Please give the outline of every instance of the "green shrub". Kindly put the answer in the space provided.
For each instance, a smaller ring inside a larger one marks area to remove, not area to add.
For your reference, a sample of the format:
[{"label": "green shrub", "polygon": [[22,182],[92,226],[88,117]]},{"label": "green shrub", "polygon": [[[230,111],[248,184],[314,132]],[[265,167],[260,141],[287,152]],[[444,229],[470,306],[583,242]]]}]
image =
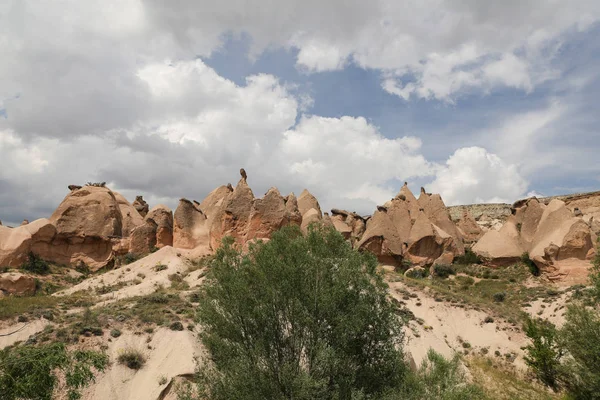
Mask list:
[{"label": "green shrub", "polygon": [[179,321],[174,321],[176,322],[171,323],[169,327],[171,330],[176,331],[183,331],[184,329],[184,328],[183,324]]},{"label": "green shrub", "polygon": [[371,254],[355,251],[335,229],[314,226],[304,236],[298,227],[286,227],[272,235],[271,241],[251,246],[246,255],[234,248],[232,238],[226,238],[212,260],[206,282],[202,288],[204,301],[199,304],[199,324],[204,328],[200,336],[208,355],[201,377],[202,399],[318,399],[382,398],[385,391],[402,386],[408,374],[402,351],[403,334],[401,320],[395,316],[394,307],[388,300],[387,286],[377,271],[377,262]]},{"label": "green shrub", "polygon": [[78,272],[85,275],[88,275],[90,272],[89,266],[82,261],[81,261],[76,265],[75,270]]},{"label": "green shrub", "polygon": [[104,371],[108,363],[108,357],[104,354],[92,351],[68,351],[63,343],[54,343],[49,345],[35,346],[28,345],[9,348],[0,351],[0,399],[7,400],[27,399],[44,400],[51,400],[59,379],[57,373],[61,372],[65,377],[64,381],[69,400],[80,399],[80,390],[95,380],[94,371]]},{"label": "green shrub", "polygon": [[[596,255],[593,263],[593,267],[590,275],[590,279],[595,297],[597,301],[600,301],[600,245],[599,245],[596,251]],[[599,244],[600,242],[600,237],[599,239]]]},{"label": "green shrub", "polygon": [[91,335],[98,336],[102,336],[103,334],[103,329],[97,326],[85,326],[81,328],[80,327],[79,333],[80,335],[91,336]]},{"label": "green shrub", "polygon": [[444,279],[451,275],[455,275],[455,271],[453,267],[451,265],[441,264],[437,264],[432,267],[434,276]]},{"label": "green shrub", "polygon": [[565,385],[574,399],[600,399],[600,315],[597,308],[595,310],[578,305],[568,307],[565,324],[561,331],[561,337],[566,351],[570,357],[565,363],[568,375]]},{"label": "green shrub", "polygon": [[413,279],[422,279],[426,277],[427,275],[427,271],[423,268],[412,268],[414,269],[410,269],[405,273],[405,277],[406,276]]},{"label": "green shrub", "polygon": [[118,356],[117,361],[121,364],[126,366],[131,369],[138,370],[142,368],[146,361],[146,358],[142,352],[138,350],[131,348],[123,349]]},{"label": "green shrub", "polygon": [[48,263],[37,255],[32,252],[29,252],[27,261],[21,265],[21,269],[23,269],[31,273],[42,275],[47,275],[50,271],[50,267]]},{"label": "green shrub", "polygon": [[138,256],[136,254],[132,253],[128,253],[124,255],[122,259],[122,263],[125,265],[130,264],[138,260]]},{"label": "green shrub", "polygon": [[458,276],[454,279],[456,280],[458,284],[465,286],[470,286],[474,284],[475,282],[473,278],[469,276]]},{"label": "green shrub", "polygon": [[465,254],[460,256],[456,257],[453,262],[455,264],[469,265],[476,264],[482,264],[482,261],[480,257],[470,249],[465,249]]},{"label": "green shrub", "polygon": [[430,349],[427,354],[426,358],[416,373],[411,374],[404,387],[397,392],[385,396],[382,400],[420,400],[424,399],[449,400],[485,400],[486,396],[481,388],[473,384],[468,384],[468,379],[463,371],[458,354],[450,360],[445,359],[443,356]]},{"label": "green shrub", "polygon": [[160,304],[165,304],[169,303],[172,297],[172,295],[160,292],[154,292],[149,295],[144,297],[144,300],[151,303]]},{"label": "green shrub", "polygon": [[527,266],[530,272],[533,276],[538,276],[540,275],[540,271],[537,265],[530,259],[529,255],[530,254],[526,252],[521,255],[521,262]]},{"label": "green shrub", "polygon": [[117,337],[121,336],[122,333],[121,332],[119,329],[112,329],[110,333],[110,334],[113,338],[117,338]]},{"label": "green shrub", "polygon": [[493,298],[495,302],[503,302],[506,298],[506,293],[504,292],[498,292],[493,294]]},{"label": "green shrub", "polygon": [[556,391],[559,387],[560,369],[560,362],[563,355],[563,351],[560,347],[557,341],[557,331],[554,325],[547,321],[527,317],[524,325],[523,330],[532,343],[524,347],[525,353],[524,360],[540,381],[551,388]]},{"label": "green shrub", "polygon": [[153,267],[153,269],[157,272],[159,272],[167,269],[169,267],[166,265],[160,263]]}]

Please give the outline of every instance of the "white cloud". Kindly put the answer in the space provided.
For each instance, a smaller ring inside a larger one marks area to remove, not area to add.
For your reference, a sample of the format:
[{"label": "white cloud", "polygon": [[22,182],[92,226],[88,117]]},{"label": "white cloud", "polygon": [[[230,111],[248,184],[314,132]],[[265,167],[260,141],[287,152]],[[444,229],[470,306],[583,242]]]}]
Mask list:
[{"label": "white cloud", "polygon": [[428,190],[440,194],[447,205],[496,202],[507,202],[511,203],[525,194],[528,186],[526,181],[520,174],[516,165],[507,163],[497,156],[480,147],[469,147],[459,149],[447,159],[445,166],[440,167],[433,182],[427,186]]},{"label": "white cloud", "polygon": [[[498,2],[439,0],[432,3],[418,0],[330,0],[265,0],[258,6],[241,0],[209,1],[107,0],[100,3],[64,0],[59,5],[26,0],[0,2],[0,98],[9,118],[0,117],[0,201],[2,213],[22,216],[26,213],[45,215],[64,195],[68,184],[104,179],[129,196],[144,193],[152,201],[172,201],[180,196],[200,197],[217,185],[236,180],[238,167],[246,168],[257,193],[275,184],[285,191],[310,188],[328,205],[368,210],[394,192],[395,182],[433,176],[437,168],[423,156],[419,138],[386,139],[372,123],[358,116],[330,118],[307,114],[313,99],[272,75],[254,74],[242,86],[222,76],[200,60],[221,48],[225,37],[247,34],[252,40],[251,57],[267,49],[290,49],[299,68],[307,72],[336,70],[353,63],[360,68],[376,70],[382,74],[384,90],[407,99],[418,97],[452,102],[464,92],[509,87],[528,92],[560,73],[551,63],[568,29],[589,29],[600,16],[600,2],[588,0],[565,2],[534,0]],[[490,131],[504,137],[490,149],[504,159],[508,170],[518,163],[521,171],[527,168],[507,153],[516,148],[522,160],[547,127],[564,115],[560,108]],[[459,192],[456,188],[447,191],[454,201],[476,201],[476,191]],[[446,174],[458,176],[457,168],[448,163],[438,174],[434,186]],[[481,186],[484,200],[502,196],[486,186]],[[531,161],[549,160],[547,152]],[[564,152],[575,160],[578,152]],[[591,79],[578,81],[579,88]]]},{"label": "white cloud", "polygon": [[346,206],[364,213],[371,212],[376,204],[391,198],[394,193],[392,182],[431,175],[435,167],[420,154],[421,141],[413,137],[390,139],[383,136],[376,127],[361,117],[326,118],[318,116],[303,115],[297,124],[296,119],[302,103],[273,76],[263,74],[248,77],[244,87],[222,77],[200,60],[149,64],[140,68],[137,75],[149,93],[148,105],[156,110],[156,115],[139,121],[132,128],[112,130],[100,136],[82,135],[68,141],[49,138],[37,138],[27,142],[11,131],[0,134],[0,159],[23,169],[3,169],[0,173],[0,184],[11,185],[0,200],[15,220],[49,215],[66,193],[67,185],[102,180],[131,199],[142,193],[152,205],[162,201],[174,207],[181,196],[200,199],[216,186],[237,181],[239,168],[243,167],[248,171],[250,183],[258,196],[275,184],[283,193],[309,188],[320,200],[325,208]]}]

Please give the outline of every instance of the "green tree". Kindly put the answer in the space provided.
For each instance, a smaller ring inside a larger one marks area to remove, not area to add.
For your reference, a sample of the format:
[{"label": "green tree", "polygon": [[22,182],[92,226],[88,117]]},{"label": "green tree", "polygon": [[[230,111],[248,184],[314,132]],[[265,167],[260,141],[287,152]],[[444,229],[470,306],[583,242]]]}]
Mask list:
[{"label": "green tree", "polygon": [[524,348],[525,352],[524,360],[540,381],[554,390],[558,390],[561,371],[561,362],[564,352],[558,341],[558,332],[555,326],[548,321],[540,319],[534,319],[527,317],[524,324],[523,329],[527,336],[531,339],[532,343],[528,345]]},{"label": "green tree", "polygon": [[597,310],[581,305],[573,305],[568,308],[566,316],[566,322],[561,331],[566,349],[570,357],[565,362],[569,375],[565,382],[565,386],[575,399],[600,399],[600,316]]},{"label": "green tree", "polygon": [[387,396],[384,400],[420,400],[425,399],[448,400],[483,400],[487,398],[481,388],[473,384],[469,384],[458,355],[456,355],[450,360],[445,359],[442,355],[430,349],[418,370],[410,376],[403,388],[398,392]]},{"label": "green tree", "polygon": [[199,308],[199,319],[204,329],[201,338],[209,354],[212,367],[201,370],[201,390],[208,399],[362,399],[380,398],[385,392],[401,386],[409,373],[402,352],[403,333],[401,323],[387,297],[387,286],[376,271],[377,262],[372,255],[355,251],[335,230],[314,226],[304,236],[297,227],[287,227],[273,234],[269,242],[252,245],[246,255],[237,250],[230,239],[226,239],[212,261]]},{"label": "green tree", "polygon": [[108,363],[107,355],[91,351],[78,351],[68,352],[63,342],[39,346],[31,346],[27,345],[9,348],[0,351],[0,399],[7,400],[25,399],[36,400],[51,400],[58,378],[57,374],[59,370],[64,374],[69,400],[75,400],[80,398],[80,390],[95,379],[93,369],[103,371]]},{"label": "green tree", "polygon": [[[590,276],[590,278],[593,289],[596,302],[600,301],[600,244],[597,249],[595,258],[593,262],[593,267]],[[600,237],[598,241],[600,242]]]}]

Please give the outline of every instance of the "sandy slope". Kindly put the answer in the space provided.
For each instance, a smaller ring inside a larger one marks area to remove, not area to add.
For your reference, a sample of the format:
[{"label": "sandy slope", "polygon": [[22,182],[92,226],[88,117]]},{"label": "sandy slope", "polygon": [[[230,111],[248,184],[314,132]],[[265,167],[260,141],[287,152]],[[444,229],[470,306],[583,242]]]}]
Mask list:
[{"label": "sandy slope", "polygon": [[[168,276],[177,273],[184,274],[190,266],[188,258],[196,258],[209,252],[204,249],[196,249],[188,251],[167,246],[143,258],[132,263],[85,280],[77,285],[57,293],[57,295],[68,295],[80,291],[92,291],[98,287],[114,285],[123,282],[129,282],[130,284],[119,289],[99,296],[102,300],[101,305],[120,299],[150,294],[160,286],[167,287],[171,284]],[[198,284],[195,280],[199,279],[200,272],[196,271],[187,278],[192,287]],[[167,266],[164,270],[158,271],[155,267],[160,264]],[[140,282],[136,285],[134,281]]]},{"label": "sandy slope", "polygon": [[[199,342],[194,333],[189,331],[172,331],[166,328],[162,328],[151,334],[136,335],[130,332],[124,334],[110,343],[107,352],[113,364],[106,372],[98,376],[95,383],[84,391],[82,400],[98,400],[102,399],[121,400],[154,400],[158,398],[171,380],[177,376],[193,374],[196,367],[194,357],[199,356],[202,350]],[[138,349],[146,355],[147,361],[143,368],[137,371],[132,370],[116,362],[119,355],[126,348]],[[164,377],[167,383],[161,385],[160,380]]]},{"label": "sandy slope", "polygon": [[[40,319],[32,320],[27,323],[14,323],[0,329],[0,350],[15,343],[21,341],[26,341],[30,336],[42,331],[49,322],[41,317]],[[17,332],[8,336],[1,336],[17,331]]]},{"label": "sandy slope", "polygon": [[[423,326],[412,320],[406,331],[408,341],[407,348],[418,366],[424,358],[430,347],[447,357],[451,357],[456,352],[463,352],[465,348],[459,339],[470,344],[468,351],[479,352],[483,348],[487,348],[489,355],[493,355],[497,349],[503,356],[509,352],[517,356],[513,364],[520,368],[525,368],[520,347],[526,345],[526,336],[511,324],[497,320],[491,323],[484,323],[487,313],[470,309],[457,307],[444,302],[436,302],[432,296],[426,293],[412,289],[399,282],[390,282],[391,293],[393,297],[405,303],[407,308],[413,312],[416,317],[424,321]],[[417,298],[404,299],[402,294],[397,290],[403,290],[417,294]],[[422,303],[418,307],[417,303]]]}]

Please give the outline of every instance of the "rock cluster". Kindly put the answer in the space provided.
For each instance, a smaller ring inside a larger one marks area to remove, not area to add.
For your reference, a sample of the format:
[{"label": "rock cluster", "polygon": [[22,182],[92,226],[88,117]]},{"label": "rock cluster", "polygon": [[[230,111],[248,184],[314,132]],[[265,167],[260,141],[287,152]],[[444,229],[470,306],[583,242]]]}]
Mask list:
[{"label": "rock cluster", "polygon": [[298,202],[294,194],[283,197],[276,188],[270,188],[263,198],[256,198],[248,185],[246,172],[242,168],[240,172],[242,177],[234,189],[231,185],[220,187],[214,190],[199,204],[195,204],[186,199],[181,199],[174,215],[174,247],[189,249],[203,246],[214,250],[219,247],[222,240],[225,236],[231,236],[241,245],[260,239],[268,239],[273,232],[286,225],[294,224],[300,226],[302,222],[302,215],[299,210]]},{"label": "rock cluster", "polygon": [[585,264],[589,264],[588,260],[593,256],[596,239],[596,234],[592,227],[593,220],[582,213],[577,214],[562,201],[555,198],[546,205],[534,197],[515,203],[512,214],[499,231],[489,231],[473,246],[473,251],[493,265],[505,265],[517,261],[523,253],[528,253],[530,258],[541,270],[550,274],[559,273],[560,262],[566,260],[580,260]]},{"label": "rock cluster", "polygon": [[155,213],[156,220],[143,218],[134,206],[118,193],[101,184],[93,184],[84,186],[70,185],[70,192],[48,219],[41,219],[14,228],[0,227],[0,266],[16,267],[25,261],[29,252],[33,252],[48,261],[66,265],[86,264],[92,271],[103,267],[112,262],[116,255],[131,252],[138,254],[147,254],[153,247],[172,244],[172,218],[169,210],[165,208]]},{"label": "rock cluster", "polygon": [[317,199],[306,189],[297,197],[292,193],[284,197],[276,188],[269,189],[262,198],[256,198],[248,184],[246,170],[240,169],[241,178],[234,188],[230,183],[216,188],[201,202],[182,198],[174,213],[167,206],[158,205],[151,209],[140,195],[132,203],[103,184],[69,185],[70,191],[49,219],[41,219],[13,228],[0,225],[0,266],[16,267],[23,263],[31,251],[47,261],[68,265],[86,264],[93,271],[110,264],[118,256],[129,252],[141,256],[166,246],[188,249],[216,250],[224,237],[231,236],[241,247],[258,240],[268,240],[273,232],[287,225],[296,225],[306,232],[311,224],[322,224],[334,227],[357,249],[374,253],[382,263],[394,265],[407,261],[416,266],[451,263],[455,257],[464,253],[465,245],[473,245],[472,250],[490,264],[498,266],[514,263],[526,252],[536,265],[549,276],[565,275],[565,260],[569,260],[568,266],[572,269],[574,260],[587,266],[594,253],[596,238],[600,231],[600,195],[580,195],[545,201],[532,198],[516,202],[504,224],[496,228],[485,228],[487,209],[481,208],[476,221],[469,211],[473,206],[453,209],[462,212],[462,218],[453,221],[440,195],[427,193],[422,188],[418,200],[405,184],[394,198],[376,208],[372,216],[363,216],[346,210],[332,209],[330,213],[323,213]]},{"label": "rock cluster", "polygon": [[405,183],[396,197],[383,205],[378,207],[373,216],[366,221],[366,229],[356,244],[357,248],[367,250],[375,254],[381,262],[395,264],[403,260],[407,260],[416,265],[424,265],[440,263],[451,263],[456,255],[464,254],[464,247],[462,235],[450,218],[447,210],[440,196],[426,193],[423,188],[418,200],[413,194]]}]

